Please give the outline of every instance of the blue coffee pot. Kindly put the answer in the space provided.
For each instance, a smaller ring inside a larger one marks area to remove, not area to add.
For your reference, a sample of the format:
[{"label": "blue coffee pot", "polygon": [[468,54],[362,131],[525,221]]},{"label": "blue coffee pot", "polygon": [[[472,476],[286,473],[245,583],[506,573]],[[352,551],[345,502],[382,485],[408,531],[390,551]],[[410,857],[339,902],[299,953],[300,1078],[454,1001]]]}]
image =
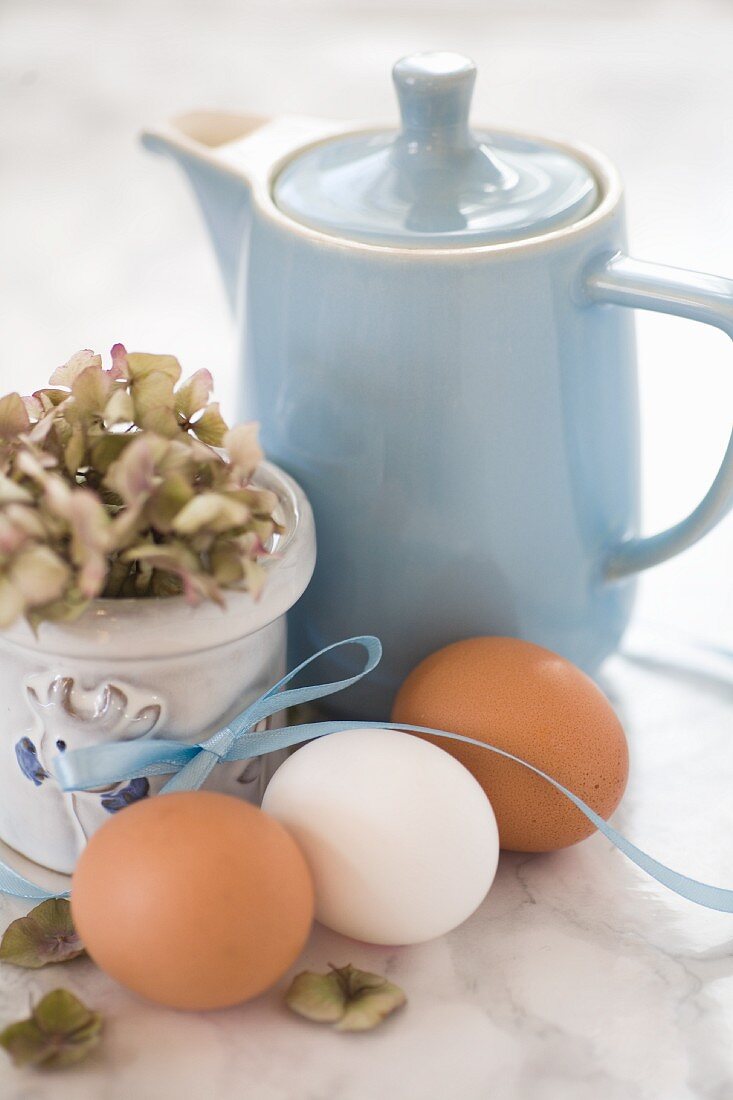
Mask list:
[{"label": "blue coffee pot", "polygon": [[[711,488],[689,517],[651,538],[639,536],[639,429],[632,307],[691,318],[733,333],[733,281],[628,258],[626,251],[622,187],[616,169],[598,152],[574,143],[468,127],[475,68],[468,59],[446,52],[403,58],[393,69],[403,126],[388,131],[301,117],[268,119],[218,112],[192,112],[144,135],[147,146],[174,156],[187,174],[201,205],[240,328],[241,414],[260,421],[265,452],[303,485],[314,507],[320,552],[312,584],[290,616],[291,661],[296,662],[333,641],[355,633],[380,635],[386,656],[377,674],[337,701],[354,718],[383,718],[403,677],[428,653],[454,640],[480,634],[517,635],[556,650],[592,673],[616,647],[631,616],[636,574],[688,548],[723,518],[733,503],[733,441]],[[339,649],[323,677],[334,680],[352,672]]]}]

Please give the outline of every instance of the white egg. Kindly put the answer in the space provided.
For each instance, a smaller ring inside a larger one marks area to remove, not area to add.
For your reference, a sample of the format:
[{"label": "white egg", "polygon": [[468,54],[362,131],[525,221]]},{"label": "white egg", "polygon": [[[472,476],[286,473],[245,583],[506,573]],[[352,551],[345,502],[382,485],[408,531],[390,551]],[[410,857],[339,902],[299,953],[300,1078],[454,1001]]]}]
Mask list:
[{"label": "white egg", "polygon": [[306,857],[314,879],[317,919],[333,930],[368,943],[393,945],[418,943],[440,936],[464,922],[485,898],[495,876],[499,850],[498,832],[493,810],[481,786],[464,766],[440,748],[409,734],[390,730],[362,729],[330,734],[303,746],[279,767],[265,793],[262,808],[281,822],[295,837]]}]

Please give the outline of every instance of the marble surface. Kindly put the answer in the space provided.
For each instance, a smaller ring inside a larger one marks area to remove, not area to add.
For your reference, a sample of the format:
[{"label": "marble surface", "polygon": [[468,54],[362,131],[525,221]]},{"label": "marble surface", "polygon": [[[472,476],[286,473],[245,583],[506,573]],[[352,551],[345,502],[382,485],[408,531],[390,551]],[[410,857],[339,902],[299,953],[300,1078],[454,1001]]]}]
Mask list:
[{"label": "marble surface", "polygon": [[[205,1015],[185,1015],[152,1007],[127,994],[83,960],[32,974],[5,966],[0,977],[0,1020],[25,1011],[29,999],[63,983],[107,1016],[104,1046],[86,1065],[61,1077],[16,1071],[0,1061],[0,1095],[97,1100],[103,1094],[110,1100],[253,1096],[258,1100],[429,1100],[532,1097],[544,1100],[728,1098],[733,1078],[733,918],[697,908],[658,887],[597,835],[576,848],[548,856],[503,855],[495,884],[481,909],[455,933],[423,946],[398,949],[369,948],[317,927],[294,971],[351,963],[386,974],[408,991],[409,1006],[372,1035],[346,1036],[292,1017],[281,1003],[287,980],[249,1006]],[[733,700],[733,664],[707,660],[666,643],[649,648],[649,638],[635,642],[635,654],[610,661],[603,682],[626,724],[633,754],[630,787],[614,822],[628,836],[676,868],[719,884],[733,884],[730,723]],[[0,922],[24,911],[24,905],[3,901]]]},{"label": "marble surface", "polygon": [[[171,167],[145,158],[134,143],[140,123],[195,105],[235,105],[252,111],[395,117],[387,70],[394,58],[414,49],[444,47],[472,53],[481,68],[476,115],[495,124],[570,133],[605,148],[620,165],[628,185],[630,233],[636,255],[731,275],[733,228],[730,206],[733,11],[728,0],[547,0],[363,3],[320,0],[149,0],[140,6],[115,0],[5,0],[0,7],[0,324],[0,386],[30,388],[79,346],[106,348],[119,338],[132,347],[177,351],[187,368],[213,367],[226,407],[232,405],[231,332],[216,272],[189,196]],[[490,1096],[522,1100],[725,1100],[733,1094],[733,918],[695,908],[654,884],[597,836],[578,847],[549,857],[503,856],[496,884],[479,912],[453,935],[416,949],[369,949],[317,928],[298,968],[350,962],[385,972],[407,990],[410,1006],[375,1034],[347,1038],[289,1017],[279,987],[249,1006],[201,1017],[162,1011],[131,998],[84,961],[37,973],[1,969],[0,1022],[24,1014],[30,998],[63,983],[107,1015],[105,1044],[87,1065],[61,1076],[18,1072],[0,1058],[0,1096],[68,1100],[251,1097],[261,1100],[481,1100]],[[608,662],[603,682],[627,725],[632,753],[632,781],[615,823],[635,842],[687,874],[733,887],[730,727],[733,710],[733,664],[689,644],[692,638],[733,648],[732,519],[699,546],[645,578],[627,654]],[[667,318],[639,318],[645,465],[645,526],[652,531],[691,508],[714,473],[729,432],[733,393],[729,343],[719,334]],[[0,927],[25,908],[0,901]]]}]

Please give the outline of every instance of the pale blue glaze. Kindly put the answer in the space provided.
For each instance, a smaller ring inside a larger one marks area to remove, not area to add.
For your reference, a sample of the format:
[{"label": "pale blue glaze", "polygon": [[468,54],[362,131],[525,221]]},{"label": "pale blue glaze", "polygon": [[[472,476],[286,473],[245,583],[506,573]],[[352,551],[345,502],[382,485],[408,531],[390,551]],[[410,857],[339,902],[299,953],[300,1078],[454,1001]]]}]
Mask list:
[{"label": "pale blue glaze", "polygon": [[573,298],[580,271],[599,252],[615,251],[624,244],[621,212],[591,232],[552,247],[462,255],[331,249],[264,217],[253,220],[243,309],[248,319],[242,362],[242,414],[261,421],[264,450],[302,483],[314,507],[320,552],[313,582],[291,614],[291,663],[355,629],[376,633],[383,640],[386,659],[371,679],[348,692],[342,705],[355,717],[383,717],[400,682],[421,658],[450,641],[481,634],[512,634],[539,642],[592,670],[617,646],[631,612],[634,581],[606,582],[602,569],[610,548],[638,529],[639,460],[634,349],[631,312],[595,307]]},{"label": "pale blue glaze", "polygon": [[[689,317],[733,332],[733,282],[625,259],[624,223],[618,177],[601,157],[571,148],[569,155],[586,161],[602,188],[598,208],[576,224],[530,239],[484,248],[431,249],[375,247],[313,231],[285,216],[272,201],[271,182],[281,166],[275,153],[246,199],[232,165],[238,153],[202,148],[194,182],[217,237],[220,260],[242,325],[240,414],[260,420],[265,451],[303,484],[315,511],[320,553],[312,584],[290,615],[291,664],[344,636],[368,631],[381,637],[386,657],[376,674],[340,697],[334,711],[356,719],[384,718],[399,683],[422,657],[453,640],[481,634],[512,634],[548,646],[591,672],[615,649],[632,613],[634,573],[678,553],[720,520],[733,504],[733,447],[704,502],[682,523],[652,538],[639,538],[639,442],[633,318],[629,305]],[[351,673],[350,654],[337,649],[324,658],[323,677],[335,680]],[[192,142],[188,139],[163,143],[191,171]]]},{"label": "pale blue glaze", "polygon": [[587,165],[557,146],[486,131],[474,136],[469,127],[469,108],[477,70],[471,61],[453,53],[427,53],[404,58],[392,70],[402,117],[402,130],[341,136],[318,144],[288,161],[274,182],[275,203],[291,217],[319,231],[370,243],[408,247],[449,247],[486,244],[532,236],[575,221],[593,209],[598,199],[598,185]]}]

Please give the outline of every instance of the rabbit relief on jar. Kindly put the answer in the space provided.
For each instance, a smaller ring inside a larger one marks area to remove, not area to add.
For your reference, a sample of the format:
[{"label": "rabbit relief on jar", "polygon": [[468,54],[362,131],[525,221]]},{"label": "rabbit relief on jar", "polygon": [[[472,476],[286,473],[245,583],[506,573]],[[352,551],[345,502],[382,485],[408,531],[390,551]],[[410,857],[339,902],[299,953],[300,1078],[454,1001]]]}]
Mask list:
[{"label": "rabbit relief on jar", "polygon": [[52,801],[57,812],[57,829],[63,821],[74,846],[82,847],[99,822],[99,805],[108,813],[113,813],[146,796],[151,788],[146,778],[136,778],[92,791],[64,793],[54,779],[53,760],[60,753],[110,741],[136,739],[151,735],[159,725],[164,712],[163,700],[121,681],[112,681],[85,688],[76,683],[74,677],[44,672],[27,676],[25,690],[31,718],[29,728],[22,732],[14,744],[17,764],[25,779],[39,790],[37,796]]}]

